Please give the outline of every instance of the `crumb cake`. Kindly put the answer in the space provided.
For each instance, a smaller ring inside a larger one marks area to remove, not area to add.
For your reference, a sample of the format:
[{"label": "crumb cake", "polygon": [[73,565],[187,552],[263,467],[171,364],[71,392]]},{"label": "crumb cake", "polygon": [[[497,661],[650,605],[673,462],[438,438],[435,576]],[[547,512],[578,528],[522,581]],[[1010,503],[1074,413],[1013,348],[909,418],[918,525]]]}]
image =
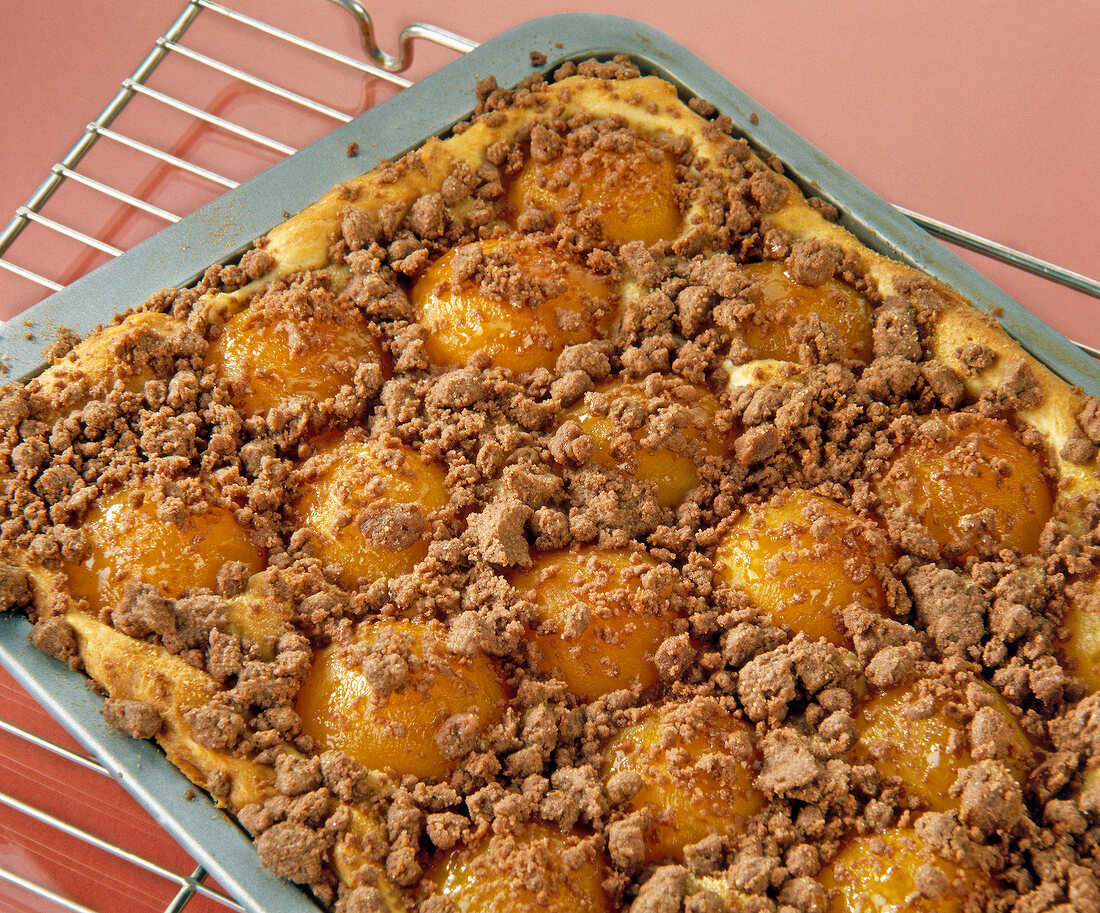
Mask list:
[{"label": "crumb cake", "polygon": [[483,80],[474,115],[447,134],[336,188],[190,288],[165,290],[73,346],[32,381],[0,390],[0,608],[29,614],[34,644],[95,680],[111,724],[159,746],[252,835],[260,861],[338,913],[488,913],[507,910],[777,913],[1100,911],[1100,602],[1097,595],[1100,401],[1062,382],[947,286],[870,250],[839,225],[839,215],[734,136],[729,118],[620,60],[569,65],[506,90]]}]

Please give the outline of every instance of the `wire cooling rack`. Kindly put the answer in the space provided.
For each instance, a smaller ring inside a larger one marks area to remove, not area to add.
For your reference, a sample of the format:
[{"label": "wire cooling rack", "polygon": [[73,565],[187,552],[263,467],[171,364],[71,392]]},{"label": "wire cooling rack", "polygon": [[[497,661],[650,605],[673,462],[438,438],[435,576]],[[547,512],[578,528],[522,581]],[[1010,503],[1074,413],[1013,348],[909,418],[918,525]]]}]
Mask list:
[{"label": "wire cooling rack", "polygon": [[[370,15],[357,0],[331,0],[329,7],[343,7],[338,20],[323,27],[344,29],[345,35],[308,36],[268,18],[268,4],[253,3],[262,13],[248,12],[247,0],[231,0],[233,7],[208,0],[191,0],[116,95],[0,234],[0,270],[22,281],[4,316],[11,317],[271,164],[406,87],[414,49],[432,47],[462,54],[476,43],[431,25],[411,24],[400,33],[397,57],[378,49]],[[18,913],[141,911],[205,913],[241,908],[209,879],[95,760],[89,758],[4,670],[0,672],[0,908]],[[909,211],[911,219],[943,239],[1100,298],[1099,282]]]},{"label": "wire cooling rack", "polygon": [[[5,292],[0,318],[9,318],[262,170],[411,84],[405,76],[418,43],[426,42],[458,53],[473,49],[477,44],[432,25],[413,24],[401,31],[398,56],[386,54],[376,45],[371,17],[357,0],[316,1],[331,28],[335,8],[345,35],[313,37],[298,32],[303,16],[291,14],[292,28],[267,21],[265,5],[251,2],[261,13],[243,12],[250,0],[232,0],[234,7],[209,0],[191,0],[119,91],[0,234],[0,271],[23,281],[12,295]],[[356,38],[347,50],[339,50],[323,39],[349,36]]]}]

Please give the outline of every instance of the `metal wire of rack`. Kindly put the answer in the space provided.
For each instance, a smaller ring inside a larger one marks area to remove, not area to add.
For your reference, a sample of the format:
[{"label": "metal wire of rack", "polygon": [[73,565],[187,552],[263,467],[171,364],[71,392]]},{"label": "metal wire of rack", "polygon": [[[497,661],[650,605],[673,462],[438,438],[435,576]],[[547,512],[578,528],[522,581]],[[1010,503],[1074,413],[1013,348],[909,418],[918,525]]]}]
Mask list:
[{"label": "metal wire of rack", "polygon": [[[171,59],[183,60],[313,118],[304,135],[312,140],[378,102],[371,92],[358,103],[340,109],[309,94],[309,87],[288,87],[183,42],[200,19],[217,29],[240,28],[284,50],[293,49],[345,69],[357,79],[373,80],[396,92],[412,83],[400,74],[410,68],[417,42],[428,42],[459,54],[474,49],[477,43],[432,25],[412,24],[401,30],[398,56],[389,55],[379,48],[370,14],[357,0],[330,0],[352,16],[365,59],[360,59],[213,0],[188,0],[183,10],[99,116],[91,122],[70,152],[57,164],[0,235],[0,269],[29,281],[43,298],[108,258],[117,256],[155,230],[182,218],[178,212],[156,199],[163,182],[132,189],[99,178],[93,168],[81,170],[96,147],[105,142],[142,158],[150,166],[181,174],[197,192],[184,197],[191,211],[251,175],[229,176],[186,153],[190,147],[164,148],[118,126],[119,118],[140,98],[234,142],[260,150],[252,171],[294,152],[296,146],[217,112],[214,104],[195,104],[179,93],[152,86],[152,77]],[[242,909],[225,892],[209,884],[202,866],[184,874],[181,865],[165,865],[70,821],[73,815],[57,814],[0,790],[0,804],[12,830],[33,826],[57,839],[66,838],[148,875],[174,891],[162,908],[165,913]],[[97,761],[62,743],[63,737],[45,735],[10,720],[12,704],[28,697],[6,677],[0,681],[4,717],[0,719],[0,740],[6,740],[20,755],[40,755],[60,764],[64,780],[111,776]],[[942,239],[1100,298],[1100,282],[922,215],[901,210],[921,226]],[[47,206],[65,186],[78,186],[141,218],[138,229],[106,237],[75,226]],[[23,898],[21,909],[98,913],[93,908],[61,893],[48,877],[36,880],[9,863],[0,851],[0,891]],[[62,269],[50,274],[21,258],[18,242],[31,227],[54,233],[95,254],[77,259],[66,274]],[[1100,358],[1100,351],[1078,344],[1087,353]]]},{"label": "metal wire of rack", "polygon": [[[178,891],[165,909],[165,913],[181,910],[196,895],[208,897],[229,910],[242,910],[238,904],[222,892],[203,883],[206,874],[202,867],[198,867],[189,875],[185,875],[125,848],[6,793],[0,792],[0,805],[56,831],[74,838],[119,860],[158,876],[178,887]],[[93,772],[101,776],[109,776],[109,772],[93,759],[0,718],[0,731],[52,754],[70,764]],[[86,906],[71,900],[48,888],[5,868],[0,868],[0,880],[49,901],[59,907],[81,913],[95,913]]]},{"label": "metal wire of rack", "polygon": [[[296,146],[211,110],[212,106],[188,102],[183,92],[165,91],[151,86],[151,79],[172,58],[185,61],[256,91],[281,104],[313,116],[318,128],[304,134],[310,141],[372,106],[373,99],[346,111],[182,43],[199,20],[216,20],[217,27],[239,26],[287,49],[293,48],[349,69],[353,74],[382,82],[398,91],[411,83],[398,73],[410,67],[418,39],[461,53],[476,48],[476,43],[433,25],[411,24],[401,31],[398,56],[387,55],[377,45],[371,16],[357,0],[330,0],[353,17],[367,60],[359,59],[212,0],[191,0],[131,76],[123,80],[119,91],[64,158],[52,167],[49,175],[0,234],[0,269],[33,283],[40,298],[61,289],[64,285],[168,224],[178,221],[182,215],[133,191],[81,171],[81,165],[105,143],[136,154],[146,165],[159,164],[203,185],[201,190],[187,200],[188,212],[237,185],[262,167],[296,151]],[[139,99],[160,107],[158,114],[180,114],[197,125],[254,147],[261,161],[239,179],[116,127],[116,121]],[[46,210],[53,197],[66,185],[79,185],[144,217],[140,234],[119,243],[91,233]],[[19,257],[16,242],[32,227],[44,229],[102,256],[81,259],[76,272],[47,274]]]}]

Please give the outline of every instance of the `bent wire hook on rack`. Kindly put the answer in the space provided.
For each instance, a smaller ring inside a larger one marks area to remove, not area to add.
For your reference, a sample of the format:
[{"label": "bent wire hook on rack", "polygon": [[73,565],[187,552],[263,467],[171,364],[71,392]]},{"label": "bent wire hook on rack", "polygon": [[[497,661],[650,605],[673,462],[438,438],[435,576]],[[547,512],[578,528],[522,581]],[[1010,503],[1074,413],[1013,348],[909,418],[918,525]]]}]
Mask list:
[{"label": "bent wire hook on rack", "polygon": [[[247,87],[315,120],[314,139],[334,124],[350,122],[363,109],[344,110],[325,103],[309,92],[310,86],[283,87],[240,66],[239,43],[233,45],[232,63],[182,42],[199,19],[215,28],[242,29],[261,37],[269,49],[294,49],[349,69],[355,79],[374,79],[397,91],[412,83],[400,74],[410,68],[418,42],[429,42],[459,54],[476,48],[476,43],[432,25],[413,24],[400,31],[397,56],[384,52],[377,43],[372,18],[358,0],[331,0],[350,14],[366,59],[360,59],[211,0],[191,0],[114,97],[0,234],[0,268],[29,281],[41,298],[65,285],[61,270],[51,276],[18,262],[17,242],[31,226],[62,236],[106,258],[123,253],[122,243],[83,232],[67,222],[63,205],[60,214],[44,211],[63,186],[71,183],[149,218],[149,233],[181,219],[181,214],[81,170],[93,148],[103,141],[146,159],[152,166],[178,171],[205,188],[206,200],[238,185],[239,180],[168,149],[152,144],[115,124],[137,98],[261,150],[268,159],[293,154],[295,146],[180,97],[184,94],[150,86],[150,79],[169,59],[179,59]],[[221,909],[241,909],[228,895],[205,884],[206,873],[201,867],[186,875],[122,847],[5,792],[0,792],[0,805],[13,815],[98,850],[162,879],[175,894],[162,909],[168,913],[196,904]],[[1100,283],[916,213],[905,214],[936,236],[1100,298]],[[76,770],[91,770],[94,776],[108,774],[98,763],[10,720],[7,708],[0,722],[0,735],[15,745],[14,753],[34,758],[44,751]],[[91,908],[61,895],[58,890],[12,869],[0,856],[0,891],[14,891],[78,913],[89,913]],[[15,686],[0,680],[0,694],[16,694]],[[1100,355],[1096,350],[1081,346],[1092,355]]]},{"label": "bent wire hook on rack", "polygon": [[211,0],[191,0],[130,77],[123,80],[120,90],[67,153],[0,234],[0,268],[24,278],[42,290],[38,298],[63,288],[64,282],[23,265],[6,255],[20,236],[33,223],[112,258],[124,252],[118,247],[43,213],[44,207],[67,180],[79,184],[169,225],[182,217],[117,187],[80,172],[78,168],[99,141],[108,140],[162,164],[178,169],[211,185],[210,197],[237,186],[240,182],[115,129],[113,123],[136,98],[143,97],[283,157],[292,154],[297,149],[148,85],[152,76],[172,54],[258,89],[276,99],[329,118],[337,124],[347,123],[362,110],[341,111],[298,92],[253,75],[240,68],[180,44],[184,36],[202,14],[234,22],[267,37],[349,67],[360,74],[379,79],[399,89],[411,84],[409,80],[396,74],[412,65],[416,41],[427,41],[460,53],[474,49],[477,44],[433,25],[413,24],[401,30],[398,56],[390,56],[377,45],[372,18],[358,0],[330,0],[353,15],[369,62],[362,61]]}]

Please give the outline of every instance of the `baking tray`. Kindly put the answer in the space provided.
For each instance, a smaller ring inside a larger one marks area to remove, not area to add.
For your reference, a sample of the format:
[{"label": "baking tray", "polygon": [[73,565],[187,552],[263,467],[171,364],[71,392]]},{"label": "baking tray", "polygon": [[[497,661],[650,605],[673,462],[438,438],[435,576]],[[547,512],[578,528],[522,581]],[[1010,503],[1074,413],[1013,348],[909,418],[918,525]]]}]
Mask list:
[{"label": "baking tray", "polygon": [[[660,75],[677,86],[685,97],[698,95],[732,118],[736,131],[765,155],[775,154],[807,192],[832,202],[842,213],[842,223],[868,246],[935,276],[1000,319],[1006,330],[1037,358],[1069,382],[1100,395],[1100,366],[740,91],[666,35],[634,20],[604,15],[579,13],[548,16],[512,29],[409,88],[59,292],[0,328],[0,361],[9,379],[26,379],[44,368],[41,347],[65,327],[83,335],[165,286],[185,286],[197,280],[209,265],[232,260],[290,213],[304,208],[339,183],[370,169],[380,158],[396,158],[470,115],[475,81],[492,74],[502,86],[512,85],[532,73],[531,51],[547,55],[546,72],[565,61],[627,54],[643,71]],[[304,892],[263,870],[247,835],[202,793],[188,800],[190,784],[151,743],[134,741],[104,724],[100,700],[83,677],[30,646],[28,621],[8,614],[0,618],[0,660],[33,696],[113,773],[127,790],[251,913],[316,913],[317,908]],[[359,143],[359,156],[350,159],[345,152],[351,142]]]}]

